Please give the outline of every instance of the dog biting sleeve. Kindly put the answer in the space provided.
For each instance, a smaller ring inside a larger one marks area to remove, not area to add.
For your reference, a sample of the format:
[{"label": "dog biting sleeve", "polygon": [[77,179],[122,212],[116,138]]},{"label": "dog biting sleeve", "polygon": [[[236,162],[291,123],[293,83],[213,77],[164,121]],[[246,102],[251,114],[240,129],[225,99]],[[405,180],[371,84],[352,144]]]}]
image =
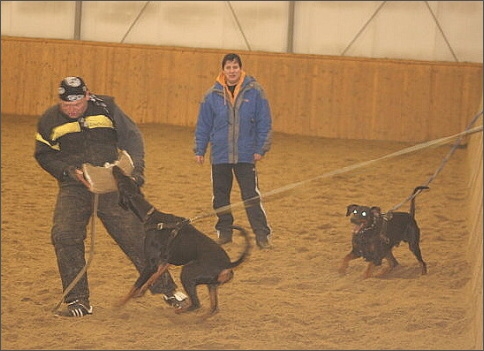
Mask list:
[{"label": "dog biting sleeve", "polygon": [[88,163],[83,164],[83,168],[84,176],[89,184],[89,189],[91,192],[100,194],[117,191],[117,187],[112,172],[112,167],[115,165],[119,166],[124,173],[130,176],[132,173],[134,168],[132,160],[128,153],[124,150],[120,152],[117,162],[116,160],[113,164],[106,163],[104,167],[94,166]]}]

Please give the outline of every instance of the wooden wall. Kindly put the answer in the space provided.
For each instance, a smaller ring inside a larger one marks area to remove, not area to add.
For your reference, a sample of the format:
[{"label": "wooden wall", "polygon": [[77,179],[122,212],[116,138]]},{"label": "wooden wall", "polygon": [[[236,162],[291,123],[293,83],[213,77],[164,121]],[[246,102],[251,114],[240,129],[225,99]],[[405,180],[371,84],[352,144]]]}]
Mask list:
[{"label": "wooden wall", "polygon": [[[467,159],[470,172],[469,183],[469,188],[468,226],[470,237],[468,244],[468,260],[470,264],[472,273],[472,279],[468,285],[469,289],[469,309],[473,322],[471,326],[475,341],[475,350],[483,350],[483,139],[482,132],[473,134],[469,138]],[[475,126],[482,125],[482,115]],[[480,108],[482,111],[482,102]]]},{"label": "wooden wall", "polygon": [[[388,140],[408,142],[421,142],[455,134],[463,130],[476,113],[482,110],[482,64],[404,61],[248,52],[240,52],[246,72],[255,76],[264,86],[271,103],[275,131],[291,134],[347,139]],[[57,100],[57,85],[65,75],[82,75],[93,92],[114,95],[123,109],[138,123],[164,123],[191,127],[195,125],[199,101],[220,70],[220,61],[226,51],[58,40],[1,37],[1,114],[37,116]],[[469,205],[469,257],[475,277],[470,284],[470,310],[474,312],[474,332],[477,349],[482,349],[482,184],[482,132],[469,137],[469,167],[471,171]]]},{"label": "wooden wall", "polygon": [[[246,72],[255,76],[264,86],[271,103],[274,131],[292,134],[348,139],[387,140],[410,142],[421,142],[455,134],[463,130],[478,110],[482,97],[482,64],[371,59],[255,52],[239,52]],[[1,81],[1,114],[40,115],[47,107],[56,102],[58,84],[64,76],[77,75],[83,76],[93,93],[113,95],[123,109],[138,123],[163,123],[193,127],[196,121],[199,103],[204,93],[212,84],[220,69],[221,60],[226,51],[216,50],[44,39],[8,37],[2,36]]]}]

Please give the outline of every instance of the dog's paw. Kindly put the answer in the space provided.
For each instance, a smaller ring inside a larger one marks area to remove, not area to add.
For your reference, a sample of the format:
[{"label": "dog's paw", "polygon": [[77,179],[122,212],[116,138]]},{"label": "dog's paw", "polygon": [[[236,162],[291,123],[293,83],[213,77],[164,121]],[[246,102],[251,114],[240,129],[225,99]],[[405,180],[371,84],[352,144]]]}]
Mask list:
[{"label": "dog's paw", "polygon": [[175,311],[176,314],[180,314],[197,310],[201,307],[199,306],[198,306],[190,304],[186,304],[185,306],[178,308]]}]

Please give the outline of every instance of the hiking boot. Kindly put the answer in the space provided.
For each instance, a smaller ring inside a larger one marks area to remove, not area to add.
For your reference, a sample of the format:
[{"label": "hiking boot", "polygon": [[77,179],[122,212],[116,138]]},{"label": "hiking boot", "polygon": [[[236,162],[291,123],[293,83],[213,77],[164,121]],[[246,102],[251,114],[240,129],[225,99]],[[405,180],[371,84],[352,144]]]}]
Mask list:
[{"label": "hiking boot", "polygon": [[266,249],[271,249],[272,247],[272,246],[269,241],[268,236],[259,236],[257,237],[256,238],[256,243],[259,248],[263,250]]},{"label": "hiking boot", "polygon": [[165,302],[169,305],[177,309],[181,308],[188,302],[187,298],[188,298],[184,293],[180,292],[176,292],[172,295],[168,295],[164,294],[162,295]]},{"label": "hiking boot", "polygon": [[87,315],[91,315],[93,312],[93,308],[89,303],[87,300],[81,300],[77,299],[73,301],[68,303],[67,304],[67,308],[66,310],[57,312],[58,317],[59,316],[66,317],[83,317]]}]

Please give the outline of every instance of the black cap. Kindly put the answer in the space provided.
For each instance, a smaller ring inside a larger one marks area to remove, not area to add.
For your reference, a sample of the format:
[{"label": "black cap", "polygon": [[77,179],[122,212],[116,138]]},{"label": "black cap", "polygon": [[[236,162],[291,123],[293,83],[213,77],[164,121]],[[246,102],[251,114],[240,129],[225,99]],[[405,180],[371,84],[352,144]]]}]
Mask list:
[{"label": "black cap", "polygon": [[65,101],[76,101],[81,99],[85,97],[88,89],[85,83],[81,77],[65,77],[61,82],[58,89],[59,98]]}]

